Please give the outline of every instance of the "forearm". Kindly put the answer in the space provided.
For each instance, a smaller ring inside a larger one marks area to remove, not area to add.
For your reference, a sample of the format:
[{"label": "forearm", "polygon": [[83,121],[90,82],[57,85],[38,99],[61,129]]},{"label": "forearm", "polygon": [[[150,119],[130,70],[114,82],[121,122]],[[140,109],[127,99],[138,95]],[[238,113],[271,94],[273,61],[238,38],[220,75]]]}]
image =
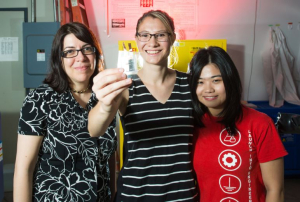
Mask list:
[{"label": "forearm", "polygon": [[17,154],[15,163],[14,178],[14,183],[13,194],[15,202],[28,202],[32,201],[33,177],[33,173],[36,165],[38,153],[41,143],[43,139],[43,136],[20,135],[18,135]]},{"label": "forearm", "polygon": [[122,107],[119,109],[120,105],[125,106],[129,98],[129,94],[128,87],[131,85],[132,81],[131,79],[126,79],[126,75],[124,73],[124,69],[114,68],[102,70],[97,76],[94,77],[93,81],[94,83],[92,89],[95,93],[98,100],[98,102],[94,108],[89,112],[88,123],[88,129],[91,137],[98,137],[103,135],[107,129],[114,118],[118,110],[122,112],[125,111]]},{"label": "forearm", "polygon": [[284,202],[284,190],[282,189],[280,190],[270,190],[268,191],[267,189],[266,198],[266,202]]},{"label": "forearm", "polygon": [[33,172],[24,170],[20,170],[16,169],[14,175],[14,179],[13,194],[14,202],[31,202],[32,200],[32,196],[33,178]]},{"label": "forearm", "polygon": [[113,110],[109,112],[103,112],[103,110],[101,110],[101,104],[99,103],[89,112],[88,123],[88,129],[91,137],[98,137],[103,135],[107,129],[114,118],[116,114],[117,110]]},{"label": "forearm", "polygon": [[267,162],[263,163],[260,164],[263,179],[266,189],[266,202],[283,202],[284,200],[284,168],[283,157]]}]

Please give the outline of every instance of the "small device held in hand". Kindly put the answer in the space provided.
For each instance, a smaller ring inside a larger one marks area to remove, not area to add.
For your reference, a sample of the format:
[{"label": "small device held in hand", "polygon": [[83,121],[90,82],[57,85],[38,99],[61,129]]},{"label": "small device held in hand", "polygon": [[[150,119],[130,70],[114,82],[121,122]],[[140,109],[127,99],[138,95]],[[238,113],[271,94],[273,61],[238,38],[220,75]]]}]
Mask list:
[{"label": "small device held in hand", "polygon": [[123,51],[119,51],[118,60],[118,68],[124,68],[124,72],[127,76],[129,78],[135,78],[137,77],[138,67],[138,59],[139,55],[138,52],[136,52],[132,51],[131,47],[131,43],[128,44],[129,48],[129,51],[126,50],[126,47],[124,43],[123,44]]}]

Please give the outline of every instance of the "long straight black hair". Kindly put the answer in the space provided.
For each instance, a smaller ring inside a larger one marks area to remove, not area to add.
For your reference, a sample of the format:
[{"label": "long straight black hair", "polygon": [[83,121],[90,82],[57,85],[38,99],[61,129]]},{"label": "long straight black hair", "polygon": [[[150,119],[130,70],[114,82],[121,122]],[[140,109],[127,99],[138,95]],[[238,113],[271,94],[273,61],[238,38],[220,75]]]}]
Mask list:
[{"label": "long straight black hair", "polygon": [[194,56],[189,65],[190,69],[190,79],[189,81],[191,90],[192,100],[194,110],[194,114],[196,125],[200,127],[204,127],[202,120],[201,122],[202,117],[208,110],[206,106],[199,102],[196,92],[197,87],[199,78],[203,68],[209,64],[215,64],[218,68],[220,70],[224,85],[225,86],[226,98],[223,109],[218,116],[222,117],[219,122],[223,124],[227,129],[228,133],[232,135],[236,134],[236,122],[242,119],[242,106],[241,102],[242,88],[241,82],[238,71],[236,67],[228,54],[221,48],[212,46],[206,49],[200,49]]},{"label": "long straight black hair", "polygon": [[57,92],[61,93],[69,89],[69,81],[68,77],[63,68],[62,59],[62,55],[64,39],[68,34],[74,34],[76,38],[86,43],[87,43],[96,48],[95,59],[96,61],[94,73],[92,75],[89,82],[89,85],[92,86],[94,76],[100,72],[99,67],[103,67],[103,63],[101,57],[102,51],[98,42],[96,38],[90,29],[81,23],[76,22],[72,22],[63,25],[57,32],[54,38],[52,45],[50,60],[50,67],[49,72],[46,77],[43,83],[47,84],[51,87]]}]

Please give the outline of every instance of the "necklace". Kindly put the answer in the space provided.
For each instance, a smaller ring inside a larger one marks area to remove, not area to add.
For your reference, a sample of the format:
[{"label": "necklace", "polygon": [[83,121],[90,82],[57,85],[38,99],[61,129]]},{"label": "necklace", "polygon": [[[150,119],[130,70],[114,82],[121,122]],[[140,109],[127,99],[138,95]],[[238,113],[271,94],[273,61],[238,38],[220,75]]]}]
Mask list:
[{"label": "necklace", "polygon": [[84,93],[89,89],[89,85],[86,89],[79,91],[77,91],[73,89],[71,89],[72,92],[77,93],[79,94]]}]

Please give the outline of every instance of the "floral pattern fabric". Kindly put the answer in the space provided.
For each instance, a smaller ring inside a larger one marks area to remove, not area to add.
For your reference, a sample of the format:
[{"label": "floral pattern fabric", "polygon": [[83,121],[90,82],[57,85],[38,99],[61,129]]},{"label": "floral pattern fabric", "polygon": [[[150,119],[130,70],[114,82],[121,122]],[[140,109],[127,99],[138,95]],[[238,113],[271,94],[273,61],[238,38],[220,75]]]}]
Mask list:
[{"label": "floral pattern fabric", "polygon": [[25,99],[20,114],[18,133],[22,135],[33,135],[44,136],[38,155],[38,158],[34,175],[33,192],[33,201],[66,201],[70,202],[95,201],[110,201],[111,195],[109,187],[109,182],[110,176],[108,164],[108,160],[117,148],[117,140],[114,128],[115,126],[115,119],[104,135],[98,138],[94,138],[90,137],[87,127],[88,119],[88,113],[97,102],[94,92],[87,104],[86,109],[82,108],[69,91],[60,94],[45,84],[29,93]]}]

